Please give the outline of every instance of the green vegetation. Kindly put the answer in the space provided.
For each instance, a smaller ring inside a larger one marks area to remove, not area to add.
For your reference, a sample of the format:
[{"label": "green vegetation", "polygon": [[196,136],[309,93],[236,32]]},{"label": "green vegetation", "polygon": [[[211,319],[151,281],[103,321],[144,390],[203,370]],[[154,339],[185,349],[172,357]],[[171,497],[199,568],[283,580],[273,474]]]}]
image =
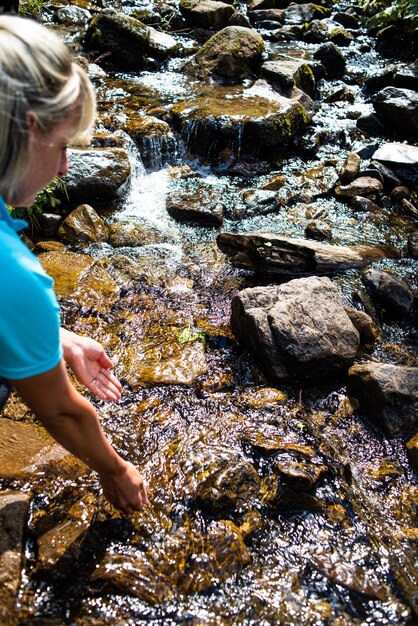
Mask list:
[{"label": "green vegetation", "polygon": [[362,4],[366,14],[370,16],[366,25],[369,27],[382,27],[393,23],[400,22],[408,29],[417,27],[418,23],[418,0],[364,0]]},{"label": "green vegetation", "polygon": [[45,4],[45,0],[25,0],[20,2],[19,7],[19,14],[28,17],[34,17],[38,16],[41,12]]},{"label": "green vegetation", "polygon": [[61,200],[57,198],[55,194],[57,189],[58,185],[62,185],[61,179],[57,177],[37,195],[35,201],[31,206],[22,208],[10,208],[10,211],[13,217],[27,220],[30,226],[32,235],[35,230],[40,230],[38,216],[48,209],[54,209],[61,204]]}]

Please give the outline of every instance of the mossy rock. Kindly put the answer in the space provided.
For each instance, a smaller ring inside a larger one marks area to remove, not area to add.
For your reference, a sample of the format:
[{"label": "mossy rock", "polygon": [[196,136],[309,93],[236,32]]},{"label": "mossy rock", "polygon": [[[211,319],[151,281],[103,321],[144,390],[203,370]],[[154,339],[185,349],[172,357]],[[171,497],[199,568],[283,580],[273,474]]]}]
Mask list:
[{"label": "mossy rock", "polygon": [[123,69],[141,70],[145,65],[146,56],[163,60],[177,53],[180,47],[173,37],[146,25],[132,17],[108,8],[95,16],[91,21],[84,40],[86,47],[103,53],[110,53],[105,61]]},{"label": "mossy rock", "polygon": [[185,64],[184,72],[200,78],[207,78],[211,76],[218,76],[227,78],[229,82],[233,79],[239,81],[254,74],[260,67],[262,54],[265,48],[263,38],[252,29],[238,26],[228,26],[213,36],[200,48],[191,61]]}]

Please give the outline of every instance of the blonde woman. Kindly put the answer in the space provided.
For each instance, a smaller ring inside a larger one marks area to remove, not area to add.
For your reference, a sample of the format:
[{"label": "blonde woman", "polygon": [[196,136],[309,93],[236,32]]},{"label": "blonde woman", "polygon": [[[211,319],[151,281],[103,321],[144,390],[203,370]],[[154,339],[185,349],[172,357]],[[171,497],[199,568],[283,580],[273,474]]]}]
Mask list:
[{"label": "blonde woman", "polygon": [[21,220],[12,219],[4,203],[19,207],[31,205],[37,193],[55,177],[67,174],[67,145],[87,143],[95,117],[95,96],[88,78],[83,70],[73,62],[70,52],[55,34],[33,21],[11,16],[0,16],[0,319],[0,375],[2,384],[0,394],[4,401],[10,386],[14,387],[54,438],[68,450],[98,472],[105,496],[120,510],[129,513],[148,505],[145,483],[135,467],[121,458],[112,447],[103,432],[93,406],[77,392],[69,380],[65,362],[70,365],[78,379],[102,399],[119,400],[121,386],[110,370],[112,363],[98,343],[60,328],[59,309],[53,289],[52,279],[46,275],[37,259],[21,241],[17,233],[27,224]]}]

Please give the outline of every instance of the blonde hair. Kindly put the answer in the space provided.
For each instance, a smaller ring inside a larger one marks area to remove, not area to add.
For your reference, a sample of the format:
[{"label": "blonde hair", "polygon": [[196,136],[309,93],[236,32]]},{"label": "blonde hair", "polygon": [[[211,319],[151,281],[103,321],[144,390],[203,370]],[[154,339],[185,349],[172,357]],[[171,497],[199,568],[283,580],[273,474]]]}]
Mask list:
[{"label": "blonde hair", "polygon": [[94,90],[84,70],[75,63],[67,46],[50,30],[31,20],[13,16],[0,16],[0,193],[6,201],[13,197],[25,172],[28,155],[28,113],[32,112],[35,116],[38,129],[46,134],[73,114],[75,121],[75,132],[68,139],[71,144],[84,144],[89,141],[95,117],[96,105]]}]

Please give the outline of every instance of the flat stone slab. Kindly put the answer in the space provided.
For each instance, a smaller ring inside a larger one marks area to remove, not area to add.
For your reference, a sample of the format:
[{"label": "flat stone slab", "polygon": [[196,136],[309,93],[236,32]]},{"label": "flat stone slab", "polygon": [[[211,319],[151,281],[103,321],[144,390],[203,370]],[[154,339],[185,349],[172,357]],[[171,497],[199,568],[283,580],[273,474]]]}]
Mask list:
[{"label": "flat stone slab", "polygon": [[234,266],[253,270],[258,273],[273,275],[290,276],[307,276],[316,274],[325,275],[334,273],[352,268],[361,268],[379,259],[390,255],[387,250],[370,246],[339,246],[310,241],[298,238],[282,237],[266,233],[239,234],[222,232],[217,236],[217,246],[229,257]]},{"label": "flat stone slab", "polygon": [[401,143],[388,143],[376,150],[372,157],[375,160],[402,165],[406,165],[411,166],[418,165],[418,147]]}]

